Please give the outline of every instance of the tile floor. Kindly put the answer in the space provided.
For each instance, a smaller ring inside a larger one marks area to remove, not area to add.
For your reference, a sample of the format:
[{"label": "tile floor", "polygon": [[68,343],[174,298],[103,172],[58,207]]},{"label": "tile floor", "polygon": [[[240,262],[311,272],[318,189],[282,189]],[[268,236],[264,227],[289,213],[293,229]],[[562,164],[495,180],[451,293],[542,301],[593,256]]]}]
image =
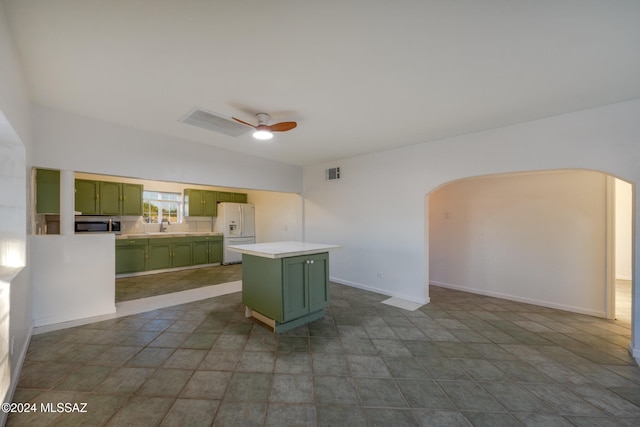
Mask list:
[{"label": "tile floor", "polygon": [[244,318],[240,292],[224,296],[34,336],[30,346],[14,398],[14,402],[87,402],[87,413],[10,414],[7,426],[85,425],[191,426],[422,426],[517,425],[540,426],[640,426],[640,370],[627,351],[631,326],[625,321],[612,321],[431,286],[431,303],[413,312],[381,304],[386,296],[331,283],[331,304],[324,319],[277,336],[252,319]]}]

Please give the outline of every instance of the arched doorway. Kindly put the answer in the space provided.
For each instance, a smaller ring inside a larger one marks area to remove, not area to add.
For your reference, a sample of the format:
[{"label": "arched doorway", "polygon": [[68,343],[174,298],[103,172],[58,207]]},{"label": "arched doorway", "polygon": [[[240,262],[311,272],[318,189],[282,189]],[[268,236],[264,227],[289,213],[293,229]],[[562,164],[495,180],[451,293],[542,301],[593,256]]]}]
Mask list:
[{"label": "arched doorway", "polygon": [[611,297],[615,296],[615,239],[612,226],[615,195],[614,178],[601,172],[582,170],[555,170],[546,171],[493,175],[458,180],[443,185],[428,195],[428,223],[429,283],[436,285],[602,317],[613,317]]}]

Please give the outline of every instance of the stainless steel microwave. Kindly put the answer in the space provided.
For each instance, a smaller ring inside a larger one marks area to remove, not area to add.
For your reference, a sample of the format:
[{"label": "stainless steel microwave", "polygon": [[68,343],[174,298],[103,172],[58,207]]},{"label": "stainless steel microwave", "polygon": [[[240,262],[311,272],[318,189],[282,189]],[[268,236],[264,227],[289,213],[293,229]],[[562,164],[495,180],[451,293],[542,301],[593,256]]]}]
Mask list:
[{"label": "stainless steel microwave", "polygon": [[75,216],[75,233],[82,233],[94,232],[105,233],[111,233],[120,234],[121,230],[121,222],[119,217],[84,216]]}]

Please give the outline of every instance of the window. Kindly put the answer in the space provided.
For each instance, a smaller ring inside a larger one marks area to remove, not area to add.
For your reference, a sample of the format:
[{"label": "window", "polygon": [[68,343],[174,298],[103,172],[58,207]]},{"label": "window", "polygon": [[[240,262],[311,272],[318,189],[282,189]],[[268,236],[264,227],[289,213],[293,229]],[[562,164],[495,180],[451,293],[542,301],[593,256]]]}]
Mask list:
[{"label": "window", "polygon": [[147,223],[159,223],[162,221],[173,223],[182,223],[182,195],[178,193],[143,191],[143,220]]}]

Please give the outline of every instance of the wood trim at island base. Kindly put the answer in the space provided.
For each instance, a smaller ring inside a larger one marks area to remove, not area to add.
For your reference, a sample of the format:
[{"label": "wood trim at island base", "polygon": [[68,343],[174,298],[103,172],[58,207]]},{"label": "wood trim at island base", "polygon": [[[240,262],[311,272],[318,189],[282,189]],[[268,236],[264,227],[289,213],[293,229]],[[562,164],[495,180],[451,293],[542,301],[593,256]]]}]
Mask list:
[{"label": "wood trim at island base", "polygon": [[271,328],[274,333],[276,332],[276,321],[256,311],[252,310],[248,307],[245,307],[245,317],[252,317],[265,324]]},{"label": "wood trim at island base", "polygon": [[245,317],[252,317],[264,324],[270,327],[273,333],[279,333],[288,331],[297,327],[322,318],[324,317],[324,309],[309,314],[285,323],[281,323],[245,306]]}]

